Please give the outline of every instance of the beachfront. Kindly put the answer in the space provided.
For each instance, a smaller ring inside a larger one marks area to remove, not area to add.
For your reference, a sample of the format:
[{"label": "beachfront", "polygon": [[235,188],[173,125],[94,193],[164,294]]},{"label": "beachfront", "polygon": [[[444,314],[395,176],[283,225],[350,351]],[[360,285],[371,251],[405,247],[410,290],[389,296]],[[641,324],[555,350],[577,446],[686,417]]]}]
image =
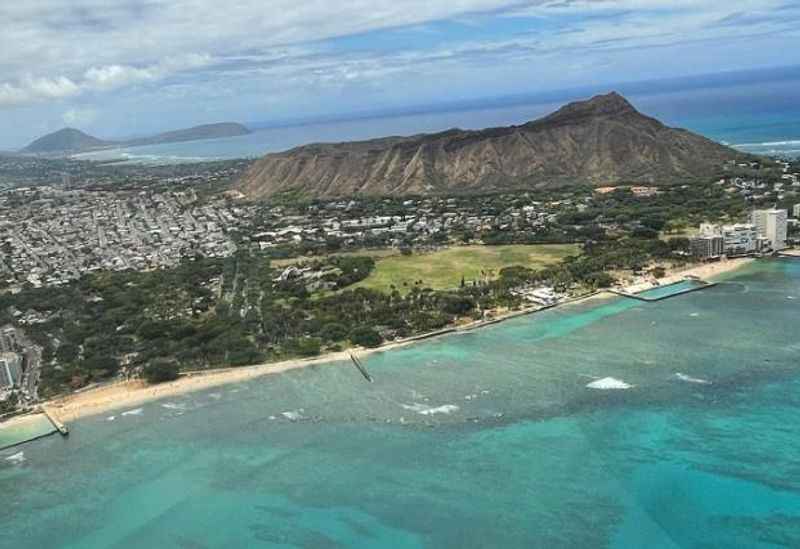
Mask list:
[{"label": "beachfront", "polygon": [[655,279],[643,280],[621,288],[625,293],[633,294],[638,293],[660,286],[664,286],[678,282],[688,277],[693,277],[705,280],[733,271],[755,261],[755,258],[747,257],[742,258],[726,259],[716,262],[702,264],[686,269],[679,269],[672,271],[667,271],[665,276],[657,280],[657,285]]},{"label": "beachfront", "polygon": [[[141,380],[119,382],[58,398],[46,403],[46,407],[62,421],[68,422],[84,417],[97,415],[118,409],[135,407],[147,402],[207,389],[227,384],[247,381],[267,375],[278,374],[305,367],[338,362],[350,361],[348,350],[324,355],[310,359],[300,359],[236,368],[189,373],[175,381],[158,385],[149,385]],[[360,356],[387,351],[409,345],[428,338],[455,332],[475,329],[522,315],[534,313],[543,308],[535,307],[528,309],[504,312],[495,315],[490,319],[473,322],[465,325],[386,344],[374,349],[357,349]],[[667,285],[690,276],[702,279],[710,279],[735,270],[756,260],[750,258],[741,258],[701,265],[668,273],[665,277],[659,280],[660,285]],[[654,287],[653,282],[643,282],[623,288],[626,293],[637,293]],[[568,302],[574,303],[611,294],[599,292]]]}]

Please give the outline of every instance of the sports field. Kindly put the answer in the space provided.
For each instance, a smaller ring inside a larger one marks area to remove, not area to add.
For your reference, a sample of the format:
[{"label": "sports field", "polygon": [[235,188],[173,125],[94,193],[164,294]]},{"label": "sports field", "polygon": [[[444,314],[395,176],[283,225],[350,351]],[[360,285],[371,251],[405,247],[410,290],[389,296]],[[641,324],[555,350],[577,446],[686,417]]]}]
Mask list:
[{"label": "sports field", "polygon": [[422,253],[409,256],[394,256],[378,259],[374,272],[366,279],[355,286],[390,292],[392,285],[402,292],[410,290],[417,281],[422,281],[422,286],[435,289],[445,289],[459,287],[463,275],[466,282],[495,278],[502,268],[514,265],[524,266],[535,269],[556,263],[568,256],[579,254],[579,247],[575,245],[508,245],[504,246],[471,246],[455,247],[432,253]]}]

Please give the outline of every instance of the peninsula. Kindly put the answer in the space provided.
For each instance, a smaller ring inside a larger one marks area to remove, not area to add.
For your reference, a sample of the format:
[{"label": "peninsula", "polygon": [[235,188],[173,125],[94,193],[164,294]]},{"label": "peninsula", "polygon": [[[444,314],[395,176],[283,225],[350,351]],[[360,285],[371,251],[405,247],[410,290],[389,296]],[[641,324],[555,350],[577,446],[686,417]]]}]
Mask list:
[{"label": "peninsula", "polygon": [[126,140],[104,140],[87,134],[75,128],[65,128],[39,138],[32,142],[20,152],[27,154],[72,154],[108,148],[131,147],[211,139],[244,135],[251,133],[249,129],[239,123],[225,122],[223,123],[209,124],[161,133],[153,136]]}]

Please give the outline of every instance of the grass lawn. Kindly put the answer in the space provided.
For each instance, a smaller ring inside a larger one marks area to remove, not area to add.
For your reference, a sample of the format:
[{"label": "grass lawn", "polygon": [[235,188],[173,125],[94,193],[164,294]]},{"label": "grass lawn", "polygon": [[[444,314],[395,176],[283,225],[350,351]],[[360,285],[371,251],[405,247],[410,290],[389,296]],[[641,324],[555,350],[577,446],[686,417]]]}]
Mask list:
[{"label": "grass lawn", "polygon": [[454,247],[438,252],[405,256],[392,256],[377,260],[376,268],[369,277],[355,286],[389,292],[392,285],[405,294],[417,281],[422,280],[423,286],[435,289],[445,289],[459,287],[462,276],[467,281],[496,278],[501,268],[516,265],[537,269],[558,262],[567,256],[580,254],[578,245],[507,245],[505,246],[472,246]]}]

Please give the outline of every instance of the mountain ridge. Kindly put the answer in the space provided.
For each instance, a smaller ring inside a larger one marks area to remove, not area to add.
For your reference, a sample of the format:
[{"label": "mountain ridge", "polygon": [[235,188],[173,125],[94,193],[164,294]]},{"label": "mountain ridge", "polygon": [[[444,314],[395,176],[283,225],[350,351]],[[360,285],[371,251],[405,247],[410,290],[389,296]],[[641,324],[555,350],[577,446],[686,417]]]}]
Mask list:
[{"label": "mountain ridge", "polygon": [[315,197],[340,197],[352,194],[387,195],[475,192],[577,182],[598,186],[623,182],[655,184],[668,184],[680,179],[701,179],[715,175],[725,160],[739,158],[746,155],[683,129],[669,128],[656,119],[642,114],[620,94],[613,92],[583,101],[573,102],[542,118],[518,125],[477,130],[452,129],[437,133],[403,137],[395,136],[355,142],[310,144],[261,157],[237,183],[237,189],[253,199],[286,192],[296,192]]},{"label": "mountain ridge", "polygon": [[194,126],[190,128],[168,131],[148,137],[125,140],[102,140],[77,129],[68,127],[38,138],[20,151],[24,153],[44,154],[55,153],[76,153],[112,147],[132,147],[227,137],[248,134],[252,132],[242,124],[231,122],[223,122]]}]

